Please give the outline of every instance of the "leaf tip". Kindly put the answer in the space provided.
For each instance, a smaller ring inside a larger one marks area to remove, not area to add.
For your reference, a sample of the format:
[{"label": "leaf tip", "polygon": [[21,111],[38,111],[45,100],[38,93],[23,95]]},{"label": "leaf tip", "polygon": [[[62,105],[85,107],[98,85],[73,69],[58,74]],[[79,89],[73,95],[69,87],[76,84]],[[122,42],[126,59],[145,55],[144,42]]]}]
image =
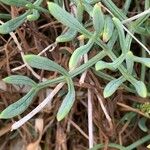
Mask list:
[{"label": "leaf tip", "polygon": [[7,79],[8,77],[4,78],[3,77],[2,81],[7,82]]},{"label": "leaf tip", "polygon": [[104,98],[108,98],[110,95],[104,91],[103,94]]},{"label": "leaf tip", "polygon": [[58,122],[60,122],[63,118],[59,115],[56,116]]},{"label": "leaf tip", "polygon": [[22,57],[27,61],[27,62],[32,59],[32,56],[34,55],[26,55]]}]

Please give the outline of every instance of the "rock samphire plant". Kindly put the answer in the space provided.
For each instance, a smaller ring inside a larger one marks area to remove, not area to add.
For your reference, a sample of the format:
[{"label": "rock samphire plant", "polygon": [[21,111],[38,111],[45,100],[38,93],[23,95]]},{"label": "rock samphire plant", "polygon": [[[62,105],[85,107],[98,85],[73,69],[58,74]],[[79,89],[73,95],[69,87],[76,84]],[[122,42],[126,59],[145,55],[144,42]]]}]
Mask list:
[{"label": "rock samphire plant", "polygon": [[[117,8],[111,0],[74,0],[69,0],[76,6],[76,13],[72,14],[68,12],[62,7],[62,3],[58,1],[47,3],[48,9],[42,8],[42,0],[37,0],[33,3],[25,0],[0,0],[1,3],[8,5],[20,7],[24,7],[26,11],[21,15],[6,22],[0,25],[0,34],[9,34],[22,25],[25,21],[34,21],[39,19],[41,13],[46,13],[52,16],[64,25],[68,29],[56,38],[56,43],[63,43],[72,41],[78,37],[82,38],[85,42],[84,44],[76,48],[70,58],[67,70],[48,58],[36,55],[30,54],[23,57],[24,60],[30,67],[50,71],[58,72],[60,76],[56,78],[37,83],[26,76],[18,75],[12,75],[3,79],[6,83],[20,85],[27,85],[32,87],[26,95],[16,102],[7,107],[0,115],[0,118],[5,119],[14,117],[24,112],[32,102],[37,93],[42,89],[47,87],[50,85],[60,83],[66,83],[68,87],[68,92],[62,102],[57,114],[57,120],[60,121],[68,114],[74,103],[75,99],[75,90],[73,80],[73,78],[90,68],[97,75],[109,81],[104,88],[103,93],[104,98],[107,98],[113,95],[120,86],[121,86],[127,91],[140,96],[144,98],[150,95],[147,84],[144,79],[146,72],[142,70],[141,76],[144,78],[139,78],[135,71],[134,64],[139,62],[143,68],[150,68],[150,58],[146,57],[134,55],[131,46],[133,40],[135,40],[142,46],[142,50],[150,54],[150,51],[140,42],[135,38],[134,33],[141,35],[149,35],[149,29],[147,25],[147,20],[150,14],[141,15],[134,20],[126,18],[126,11],[122,11]],[[97,54],[91,58],[85,63],[81,64],[80,59],[91,51],[96,47],[98,50]],[[111,72],[118,72],[119,76],[115,78],[107,74],[102,70],[111,70]],[[10,19],[9,14],[0,14],[0,16],[6,19]],[[147,0],[145,2],[145,10],[149,8],[150,2]],[[88,20],[82,20],[85,12],[88,16]],[[103,9],[106,9],[107,13],[103,13]]]}]

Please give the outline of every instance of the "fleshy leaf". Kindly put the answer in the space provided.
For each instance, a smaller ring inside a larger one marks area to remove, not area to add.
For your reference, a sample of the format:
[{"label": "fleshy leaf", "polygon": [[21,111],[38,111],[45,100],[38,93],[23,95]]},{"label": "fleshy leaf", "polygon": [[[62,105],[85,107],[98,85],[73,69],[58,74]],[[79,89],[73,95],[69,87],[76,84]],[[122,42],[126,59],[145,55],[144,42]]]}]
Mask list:
[{"label": "fleshy leaf", "polygon": [[140,96],[144,98],[147,96],[147,89],[145,85],[142,81],[137,81],[136,78],[134,82],[131,83],[134,85],[134,86],[136,90],[139,95]]},{"label": "fleshy leaf", "polygon": [[56,4],[52,2],[48,2],[48,8],[50,13],[59,21],[63,24],[77,31],[82,33],[89,34],[87,30],[85,29],[79,21],[70,14],[63,9],[59,6]]},{"label": "fleshy leaf", "polygon": [[49,71],[57,71],[64,75],[68,76],[68,72],[62,67],[53,61],[47,58],[41,56],[33,55],[28,55],[24,56],[24,57],[26,61],[31,67],[39,69],[43,69]]},{"label": "fleshy leaf", "polygon": [[32,14],[28,15],[27,18],[28,21],[34,21],[39,19],[40,15],[40,12],[39,14],[38,10],[33,9],[32,12]]},{"label": "fleshy leaf", "polygon": [[121,76],[120,78],[110,81],[106,86],[104,90],[103,94],[105,98],[110,97],[118,88],[126,79],[125,78]]},{"label": "fleshy leaf", "polygon": [[133,57],[134,61],[141,63],[150,68],[150,58],[144,58],[140,57],[142,58],[135,56]]},{"label": "fleshy leaf", "polygon": [[119,37],[120,45],[123,53],[126,53],[126,44],[125,35],[122,23],[121,22],[119,19],[114,17],[113,20],[114,23],[117,29]]},{"label": "fleshy leaf", "polygon": [[69,30],[68,28],[68,31],[61,35],[56,38],[56,42],[67,42],[72,40],[76,37],[77,33],[75,30],[70,28]]},{"label": "fleshy leaf", "polygon": [[64,119],[64,117],[68,114],[72,107],[74,103],[75,99],[75,91],[72,80],[68,78],[67,80],[69,81],[67,81],[68,85],[68,93],[65,97],[58,111],[57,116],[57,120],[60,121],[63,119]]},{"label": "fleshy leaf", "polygon": [[109,63],[102,61],[98,61],[95,65],[95,67],[96,71],[104,69],[116,70],[119,66],[120,64],[121,66],[121,64],[124,60],[125,59],[125,55],[123,54],[119,56],[114,62],[110,63]]},{"label": "fleshy leaf", "polygon": [[80,58],[90,50],[94,43],[94,40],[91,38],[86,45],[81,46],[74,51],[69,61],[69,68],[70,70],[74,69],[77,65]]},{"label": "fleshy leaf", "polygon": [[3,81],[10,84],[23,85],[35,86],[36,84],[34,81],[26,76],[18,75],[12,75],[10,76],[9,76],[3,79]]},{"label": "fleshy leaf", "polygon": [[127,69],[130,74],[132,74],[133,70],[134,62],[133,56],[134,57],[132,52],[130,51],[129,51],[126,56],[126,63]]},{"label": "fleshy leaf", "polygon": [[104,42],[108,42],[112,35],[114,30],[114,25],[112,21],[112,18],[108,15],[106,15],[105,20],[104,30],[103,33],[102,37]]},{"label": "fleshy leaf", "polygon": [[138,121],[138,125],[140,129],[144,132],[147,132],[148,130],[147,126],[146,125],[147,118],[143,117]]},{"label": "fleshy leaf", "polygon": [[0,19],[4,19],[8,20],[11,19],[11,15],[9,14],[4,13],[0,13]]},{"label": "fleshy leaf", "polygon": [[90,4],[86,3],[83,3],[85,10],[92,18],[93,15],[93,8]]},{"label": "fleshy leaf", "polygon": [[[28,15],[27,18],[28,21],[34,21],[39,19],[40,15],[39,11],[35,9],[32,9],[32,14]],[[38,6],[44,1],[42,0],[36,0],[34,4],[34,5]]]},{"label": "fleshy leaf", "polygon": [[13,31],[18,28],[21,24],[23,24],[26,19],[26,17],[31,13],[27,12],[23,14],[13,19],[12,19],[1,25],[0,26],[0,34],[7,34]]},{"label": "fleshy leaf", "polygon": [[1,119],[5,119],[12,118],[22,113],[26,110],[33,100],[33,99],[36,94],[38,90],[39,89],[33,88],[26,94],[26,95],[16,102],[10,105],[4,110],[0,113],[0,117]]},{"label": "fleshy leaf", "polygon": [[27,4],[28,4],[32,3],[26,0],[0,0],[0,2],[1,2],[7,5],[13,6],[22,7],[26,5]]},{"label": "fleshy leaf", "polygon": [[108,68],[112,70],[114,70],[116,69],[112,67],[109,65],[111,64],[103,61],[98,61],[95,65],[95,67],[96,71],[101,70]]},{"label": "fleshy leaf", "polygon": [[47,58],[41,57],[42,56],[32,55],[27,55],[26,54],[25,59],[29,65],[35,68],[42,69],[50,71],[57,71],[64,75],[66,78],[67,83],[68,87],[68,93],[63,101],[61,106],[60,107],[57,115],[57,119],[60,121],[61,120],[67,115],[71,108],[74,102],[75,98],[75,92],[72,80],[69,75],[69,74],[66,70],[56,63],[52,61]]},{"label": "fleshy leaf", "polygon": [[84,11],[84,7],[82,3],[80,2],[78,2],[77,7],[77,12],[76,17],[79,22],[82,22],[83,18],[84,14],[83,16]]},{"label": "fleshy leaf", "polygon": [[104,25],[104,17],[103,13],[101,9],[100,3],[97,4],[96,3],[93,9],[93,25],[95,30],[98,35],[102,32]]}]

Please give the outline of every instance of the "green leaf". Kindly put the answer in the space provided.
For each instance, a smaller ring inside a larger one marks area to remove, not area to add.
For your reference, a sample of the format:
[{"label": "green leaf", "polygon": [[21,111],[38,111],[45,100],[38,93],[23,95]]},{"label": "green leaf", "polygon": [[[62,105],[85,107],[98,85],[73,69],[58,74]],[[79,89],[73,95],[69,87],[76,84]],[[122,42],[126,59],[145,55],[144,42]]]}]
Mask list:
[{"label": "green leaf", "polygon": [[121,64],[124,60],[126,56],[123,54],[119,56],[114,62],[110,63],[109,63],[102,61],[98,61],[95,65],[95,67],[96,71],[104,69],[116,70]]},{"label": "green leaf", "polygon": [[126,53],[126,44],[125,35],[124,31],[123,26],[120,20],[114,17],[113,20],[114,23],[117,29],[119,37],[120,45],[123,53]]},{"label": "green leaf", "polygon": [[48,2],[48,8],[50,12],[58,21],[67,26],[77,31],[82,33],[89,34],[89,32],[85,29],[81,23],[70,14],[63,9],[59,6],[56,4],[52,2]]},{"label": "green leaf", "polygon": [[98,61],[95,65],[96,72],[97,71],[102,70],[107,68],[108,69],[109,68],[111,70],[115,70],[115,68],[110,65],[112,63],[108,63],[103,61]]},{"label": "green leaf", "polygon": [[72,107],[74,103],[75,99],[75,91],[72,80],[68,78],[67,77],[68,82],[67,80],[68,86],[68,93],[64,99],[58,111],[57,116],[57,120],[60,121],[63,119],[64,119],[64,117],[68,114]]},{"label": "green leaf", "polygon": [[68,31],[61,35],[56,38],[56,42],[67,42],[72,40],[76,37],[77,33],[75,30],[70,28],[69,30],[68,28]]},{"label": "green leaf", "polygon": [[109,40],[112,36],[114,29],[114,25],[112,21],[112,18],[108,15],[106,15],[105,19],[105,23],[103,32],[102,37],[104,42],[108,42]]},{"label": "green leaf", "polygon": [[110,97],[118,88],[126,79],[122,76],[120,78],[110,81],[106,86],[103,93],[104,97],[105,98]]},{"label": "green leaf", "polygon": [[138,125],[140,129],[144,132],[148,132],[148,129],[146,125],[147,118],[143,117],[138,121]]},{"label": "green leaf", "polygon": [[11,15],[9,14],[4,13],[0,13],[0,19],[4,19],[8,20],[11,19]]},{"label": "green leaf", "polygon": [[96,4],[95,5],[93,11],[93,25],[95,30],[98,35],[100,35],[101,31],[102,32],[104,25],[104,17],[103,12],[102,12],[100,3]]},{"label": "green leaf", "polygon": [[13,31],[18,28],[21,24],[23,24],[26,19],[26,18],[29,14],[30,12],[29,11],[25,13],[13,19],[12,19],[1,25],[0,26],[0,34],[7,34]]},{"label": "green leaf", "polygon": [[136,90],[139,95],[140,96],[144,98],[147,96],[147,89],[145,85],[142,81],[137,81],[135,78],[135,81],[131,81],[131,82],[134,86]]},{"label": "green leaf", "polygon": [[32,55],[27,55],[24,57],[27,63],[31,66],[35,68],[42,69],[50,71],[57,71],[63,74],[66,78],[68,86],[68,93],[63,101],[63,102],[60,108],[59,109],[58,113],[57,118],[59,121],[63,119],[67,114],[70,110],[74,102],[75,98],[75,92],[72,80],[69,75],[69,74],[66,70],[56,63],[52,61],[47,58],[41,57],[42,56]]},{"label": "green leaf", "polygon": [[[39,11],[35,9],[30,10],[32,11],[32,14],[28,15],[27,18],[28,21],[34,21],[39,19],[40,15]],[[35,5],[37,6],[42,5],[40,4],[44,1],[42,0],[36,0],[34,4]]]},{"label": "green leaf", "polygon": [[24,56],[24,58],[29,65],[34,68],[47,70],[48,71],[57,71],[66,76],[68,76],[68,72],[62,67],[53,61],[47,58],[41,56],[33,55],[28,55]]},{"label": "green leaf", "polygon": [[13,6],[22,7],[26,5],[27,4],[28,4],[32,3],[26,0],[0,0],[0,2],[1,2],[7,5]]},{"label": "green leaf", "polygon": [[0,113],[0,118],[2,119],[6,119],[14,117],[22,113],[26,110],[33,100],[33,99],[37,92],[39,90],[35,88],[32,88],[26,95],[16,102],[10,105],[4,110]]},{"label": "green leaf", "polygon": [[132,52],[130,51],[129,51],[126,56],[126,63],[127,69],[130,74],[132,74],[134,67],[133,69],[134,64],[134,60],[133,57],[134,57]]},{"label": "green leaf", "polygon": [[133,112],[129,112],[127,113],[121,118],[120,123],[121,121],[124,125],[125,123],[126,122],[131,122],[133,118],[134,119],[136,117],[137,113]]},{"label": "green leaf", "polygon": [[86,12],[92,17],[93,15],[93,7],[89,4],[84,2],[83,4]]},{"label": "green leaf", "polygon": [[150,68],[150,58],[145,58],[134,56],[133,58],[135,62],[137,62],[141,63]]},{"label": "green leaf", "polygon": [[10,84],[23,85],[35,86],[36,84],[34,81],[26,76],[18,75],[11,75],[11,76],[4,78],[3,81]]},{"label": "green leaf", "polygon": [[86,45],[81,46],[75,50],[71,56],[70,60],[69,61],[69,69],[71,70],[75,68],[76,68],[77,65],[80,58],[89,51],[92,47],[94,43],[94,39],[93,41],[94,38],[91,38]]},{"label": "green leaf", "polygon": [[[108,143],[107,147],[108,145],[108,149],[111,148],[115,149],[116,150],[127,150],[126,147],[123,146],[118,144],[112,143]],[[95,145],[93,146],[95,147],[88,149],[91,150],[100,150],[104,149],[106,145],[104,144],[97,144]],[[129,150],[129,149],[128,148],[128,150]],[[131,149],[130,148],[130,150],[131,150]]]},{"label": "green leaf", "polygon": [[82,3],[80,2],[78,2],[77,7],[77,13],[76,17],[79,22],[82,22],[84,14],[83,15],[84,11],[84,7]]},{"label": "green leaf", "polygon": [[27,18],[28,21],[35,21],[39,19],[40,15],[41,14],[37,11],[39,10],[33,9],[32,12],[32,14],[28,15]]}]

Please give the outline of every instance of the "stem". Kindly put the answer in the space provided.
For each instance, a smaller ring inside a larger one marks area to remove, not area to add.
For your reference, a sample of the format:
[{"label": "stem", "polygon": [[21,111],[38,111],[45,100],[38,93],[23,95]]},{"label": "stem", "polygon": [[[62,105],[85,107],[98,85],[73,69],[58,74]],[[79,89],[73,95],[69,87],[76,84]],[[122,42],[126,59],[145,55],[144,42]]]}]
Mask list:
[{"label": "stem", "polygon": [[[106,53],[103,51],[100,52],[86,63],[75,69],[69,73],[71,78],[72,78],[83,72],[87,69],[92,66],[99,60],[106,56]],[[65,77],[63,76],[50,80],[48,80],[38,84],[38,87],[41,89],[46,87],[50,85],[51,84],[55,84],[60,82],[64,82],[65,81]]]},{"label": "stem", "polygon": [[[108,147],[115,148],[117,148],[119,150],[130,150],[128,149],[127,149],[123,146],[117,144],[111,143],[110,144],[109,142]],[[95,145],[94,148],[90,149],[91,150],[99,150],[100,148],[104,148],[105,146],[105,144],[97,144],[99,145]]]},{"label": "stem", "polygon": [[150,135],[148,135],[140,139],[134,143],[126,147],[126,150],[132,150],[140,145],[141,145],[146,142],[150,140]]}]

